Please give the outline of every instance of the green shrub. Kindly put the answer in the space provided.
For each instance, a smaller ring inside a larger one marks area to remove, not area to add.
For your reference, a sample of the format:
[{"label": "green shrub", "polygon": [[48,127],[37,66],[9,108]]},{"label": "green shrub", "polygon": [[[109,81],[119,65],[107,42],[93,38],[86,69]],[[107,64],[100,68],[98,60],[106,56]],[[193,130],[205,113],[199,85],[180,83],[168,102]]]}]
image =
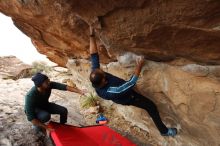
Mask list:
[{"label": "green shrub", "polygon": [[84,96],[81,98],[81,107],[83,108],[87,108],[97,106],[98,98],[98,96],[97,96],[92,93],[88,94],[90,95]]},{"label": "green shrub", "polygon": [[32,63],[32,68],[31,73],[32,75],[37,73],[38,72],[42,72],[45,71],[43,72],[48,73],[53,69],[49,66],[48,66],[46,62],[42,61],[36,61]]}]

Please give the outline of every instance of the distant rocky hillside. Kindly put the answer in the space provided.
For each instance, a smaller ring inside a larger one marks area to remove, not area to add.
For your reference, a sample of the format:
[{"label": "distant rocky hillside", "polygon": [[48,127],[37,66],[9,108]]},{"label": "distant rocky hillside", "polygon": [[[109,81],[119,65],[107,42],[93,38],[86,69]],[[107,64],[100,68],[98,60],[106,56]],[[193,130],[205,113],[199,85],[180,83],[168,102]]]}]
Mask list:
[{"label": "distant rocky hillside", "polygon": [[8,78],[16,80],[17,79],[26,77],[30,76],[32,67],[29,65],[25,64],[17,58],[14,56],[8,56],[4,57],[0,57],[0,77],[6,79],[10,79]]}]

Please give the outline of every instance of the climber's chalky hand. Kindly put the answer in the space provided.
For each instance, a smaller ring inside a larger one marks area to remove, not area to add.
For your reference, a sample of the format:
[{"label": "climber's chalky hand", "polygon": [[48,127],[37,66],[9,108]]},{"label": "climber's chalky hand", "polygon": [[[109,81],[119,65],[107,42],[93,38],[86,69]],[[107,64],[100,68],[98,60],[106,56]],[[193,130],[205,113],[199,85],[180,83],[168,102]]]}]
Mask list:
[{"label": "climber's chalky hand", "polygon": [[145,60],[144,62],[144,57],[142,55],[141,57],[139,57],[136,59],[136,63],[138,67],[142,68],[144,66]]}]

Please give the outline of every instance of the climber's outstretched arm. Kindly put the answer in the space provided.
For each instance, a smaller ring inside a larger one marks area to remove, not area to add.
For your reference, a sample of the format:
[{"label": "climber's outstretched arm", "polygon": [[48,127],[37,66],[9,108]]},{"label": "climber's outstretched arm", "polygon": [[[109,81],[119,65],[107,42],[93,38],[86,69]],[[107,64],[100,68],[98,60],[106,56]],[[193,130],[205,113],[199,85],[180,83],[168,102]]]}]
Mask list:
[{"label": "climber's outstretched arm", "polygon": [[94,29],[91,25],[90,27],[90,50],[91,60],[92,66],[92,70],[98,69],[100,68],[99,57],[98,53],[97,46],[95,38],[95,34]]},{"label": "climber's outstretched arm", "polygon": [[144,59],[142,56],[140,59],[139,57],[136,61],[137,64],[136,67],[134,74],[131,78],[130,80],[119,86],[109,87],[107,90],[107,94],[108,92],[110,96],[111,94],[114,98],[114,94],[116,94],[117,97],[117,94],[122,94],[128,91],[134,87],[137,81],[143,66],[144,66]]},{"label": "climber's outstretched arm", "polygon": [[95,34],[94,29],[91,25],[90,28],[90,54],[93,54],[98,53],[97,46],[95,38]]}]

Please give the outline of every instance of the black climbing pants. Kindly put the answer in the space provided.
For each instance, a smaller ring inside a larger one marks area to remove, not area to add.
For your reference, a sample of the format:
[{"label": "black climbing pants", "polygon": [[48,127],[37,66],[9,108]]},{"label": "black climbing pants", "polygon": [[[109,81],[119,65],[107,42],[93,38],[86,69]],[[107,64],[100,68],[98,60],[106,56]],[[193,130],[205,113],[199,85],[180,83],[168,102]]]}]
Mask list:
[{"label": "black climbing pants", "polygon": [[168,129],[164,124],[161,119],[159,113],[159,112],[154,102],[140,94],[134,91],[132,94],[133,99],[131,103],[127,105],[130,105],[141,108],[146,110],[151,117],[159,131],[160,131],[161,134],[163,134],[167,133]]},{"label": "black climbing pants", "polygon": [[46,109],[42,109],[38,108],[35,109],[35,113],[37,117],[37,119],[44,123],[50,120],[51,116],[51,114],[59,114],[60,116],[60,122],[61,124],[65,124],[67,121],[67,116],[68,112],[66,108],[62,106],[58,105],[54,103],[49,103]]}]

